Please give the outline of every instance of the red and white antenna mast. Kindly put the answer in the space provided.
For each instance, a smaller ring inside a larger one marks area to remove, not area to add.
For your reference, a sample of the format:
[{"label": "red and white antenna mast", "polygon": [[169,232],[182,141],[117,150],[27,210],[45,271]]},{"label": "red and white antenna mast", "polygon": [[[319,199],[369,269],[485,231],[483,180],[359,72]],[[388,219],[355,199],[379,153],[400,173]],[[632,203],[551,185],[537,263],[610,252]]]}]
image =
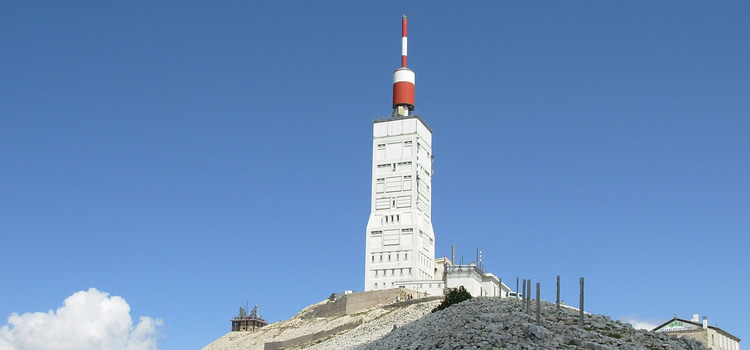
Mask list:
[{"label": "red and white antenna mast", "polygon": [[402,18],[402,44],[401,67],[394,71],[393,78],[393,103],[394,113],[401,116],[409,116],[414,107],[415,74],[411,69],[407,68],[407,17],[405,14]]},{"label": "red and white antenna mast", "polygon": [[407,21],[407,17],[405,14],[402,18],[402,48],[401,67],[407,67],[407,41],[408,43],[407,34],[407,29],[408,25]]}]

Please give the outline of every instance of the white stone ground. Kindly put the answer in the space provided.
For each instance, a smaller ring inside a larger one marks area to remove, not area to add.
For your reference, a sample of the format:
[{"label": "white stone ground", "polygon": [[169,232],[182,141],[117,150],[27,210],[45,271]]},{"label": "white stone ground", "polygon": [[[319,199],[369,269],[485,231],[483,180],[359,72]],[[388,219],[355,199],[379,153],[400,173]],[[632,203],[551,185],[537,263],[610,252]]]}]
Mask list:
[{"label": "white stone ground", "polygon": [[670,337],[662,333],[653,333],[635,329],[630,325],[599,315],[585,315],[585,329],[578,328],[578,311],[567,309],[557,311],[554,304],[543,302],[541,326],[535,326],[535,316],[523,313],[520,301],[515,299],[475,298],[434,313],[429,313],[440,301],[435,301],[400,307],[374,307],[357,314],[328,318],[313,318],[304,316],[312,307],[307,308],[291,319],[273,324],[252,332],[231,332],[208,346],[203,350],[229,350],[262,349],[266,341],[278,341],[329,329],[360,319],[364,322],[361,326],[338,334],[315,344],[304,344],[293,349],[322,350],[359,349],[363,350],[420,349],[580,349],[601,350],[616,349],[635,350],[658,349],[681,349],[700,350],[707,349],[695,340]]},{"label": "white stone ground", "polygon": [[433,301],[398,307],[388,307],[378,306],[367,309],[355,314],[336,317],[321,318],[309,317],[310,311],[316,306],[327,302],[323,301],[317,304],[309,306],[290,319],[274,323],[251,332],[230,332],[203,348],[203,350],[262,350],[266,342],[280,341],[328,330],[359,320],[363,320],[363,324],[356,328],[339,334],[316,344],[305,344],[294,349],[350,349],[382,337],[390,332],[394,325],[401,326],[420,318],[431,311],[440,301]]}]

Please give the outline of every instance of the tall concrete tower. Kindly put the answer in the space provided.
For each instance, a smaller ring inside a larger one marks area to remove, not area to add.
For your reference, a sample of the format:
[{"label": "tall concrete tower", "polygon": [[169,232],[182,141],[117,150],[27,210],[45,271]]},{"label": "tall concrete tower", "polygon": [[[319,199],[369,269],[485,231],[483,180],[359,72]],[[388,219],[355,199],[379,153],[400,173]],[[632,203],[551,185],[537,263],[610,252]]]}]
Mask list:
[{"label": "tall concrete tower", "polygon": [[393,112],[391,117],[373,121],[373,151],[371,212],[367,226],[366,238],[365,291],[403,287],[420,291],[431,289],[435,273],[435,240],[431,221],[432,131],[418,115],[413,114],[415,77],[414,72],[406,67],[407,49],[407,16],[402,17],[402,49],[401,66],[393,73]]}]

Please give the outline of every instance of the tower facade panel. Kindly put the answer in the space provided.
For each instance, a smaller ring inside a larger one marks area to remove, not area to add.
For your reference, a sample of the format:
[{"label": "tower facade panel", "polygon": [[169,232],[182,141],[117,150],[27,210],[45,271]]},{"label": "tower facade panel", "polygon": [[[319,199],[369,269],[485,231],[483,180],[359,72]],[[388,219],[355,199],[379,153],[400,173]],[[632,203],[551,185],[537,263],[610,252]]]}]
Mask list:
[{"label": "tower facade panel", "polygon": [[373,125],[373,149],[371,213],[368,222],[366,236],[365,291],[413,285],[416,281],[427,281],[434,280],[435,269],[434,262],[435,240],[431,220],[431,187],[432,165],[431,131],[419,117],[414,116],[401,116],[375,121]]}]

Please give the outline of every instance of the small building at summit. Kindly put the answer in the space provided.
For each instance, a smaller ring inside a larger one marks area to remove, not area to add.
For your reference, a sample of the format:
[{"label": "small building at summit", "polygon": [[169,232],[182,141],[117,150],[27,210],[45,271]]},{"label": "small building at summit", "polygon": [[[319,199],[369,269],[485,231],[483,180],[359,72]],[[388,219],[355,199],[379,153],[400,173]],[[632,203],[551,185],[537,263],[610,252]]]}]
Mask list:
[{"label": "small building at summit", "polygon": [[718,327],[709,325],[708,320],[705,315],[701,321],[698,314],[694,314],[690,321],[688,320],[676,317],[656,327],[652,331],[658,333],[664,333],[681,337],[685,336],[697,339],[706,345],[709,349],[732,350],[740,350],[740,339]]}]

